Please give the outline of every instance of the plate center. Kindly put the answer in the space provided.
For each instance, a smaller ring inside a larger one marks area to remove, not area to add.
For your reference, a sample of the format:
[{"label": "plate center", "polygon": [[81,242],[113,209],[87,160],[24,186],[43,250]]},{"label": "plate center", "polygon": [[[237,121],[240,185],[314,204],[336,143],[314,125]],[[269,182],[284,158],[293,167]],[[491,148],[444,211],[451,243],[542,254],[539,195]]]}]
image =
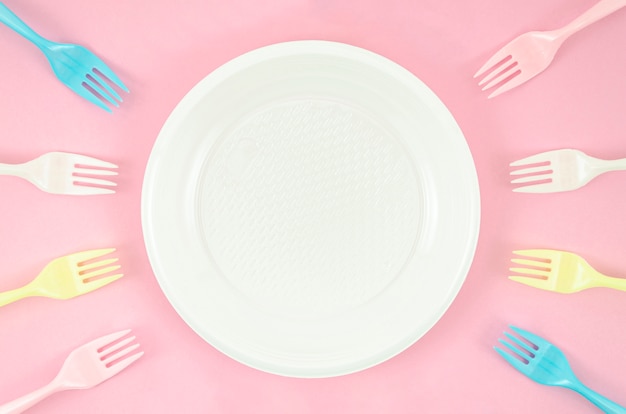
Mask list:
[{"label": "plate center", "polygon": [[354,106],[325,99],[300,98],[269,104],[243,117],[217,141],[203,169],[197,196],[200,225],[207,251],[223,277],[250,300],[269,311],[306,318],[325,317],[360,305],[384,290],[402,270],[413,251],[420,233],[423,201],[415,167],[401,143],[391,133]]}]

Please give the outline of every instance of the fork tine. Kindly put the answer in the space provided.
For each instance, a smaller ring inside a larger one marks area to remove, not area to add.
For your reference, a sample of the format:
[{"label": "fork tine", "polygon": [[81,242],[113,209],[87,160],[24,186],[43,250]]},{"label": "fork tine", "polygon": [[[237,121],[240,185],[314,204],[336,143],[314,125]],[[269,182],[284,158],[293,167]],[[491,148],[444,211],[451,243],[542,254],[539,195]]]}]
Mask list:
[{"label": "fork tine", "polygon": [[110,346],[103,348],[99,349],[98,352],[101,356],[100,358],[102,361],[113,358],[114,354],[136,339],[136,335],[134,335],[117,342]]},{"label": "fork tine", "polygon": [[514,263],[522,265],[527,266],[542,268],[550,268],[551,263],[539,260],[525,259],[517,258],[513,258],[510,260]]},{"label": "fork tine", "polygon": [[83,81],[84,84],[88,86],[103,99],[110,103],[116,107],[119,107],[119,102],[109,95],[104,88],[90,77],[86,77]]},{"label": "fork tine", "polygon": [[510,61],[513,57],[503,48],[502,48],[488,59],[478,71],[474,74],[473,79],[478,77],[489,71],[491,72],[495,70]]},{"label": "fork tine", "polygon": [[71,255],[70,256],[77,264],[104,256],[115,251],[115,248],[105,248],[103,249],[97,249],[79,252]]},{"label": "fork tine", "polygon": [[83,286],[86,290],[86,292],[91,292],[101,288],[119,279],[125,275],[122,274],[118,274],[106,277],[95,280],[84,282]]},{"label": "fork tine", "polygon": [[535,288],[546,290],[551,290],[545,279],[540,279],[532,277],[516,276],[509,276],[508,278],[513,281]]},{"label": "fork tine", "polygon": [[96,282],[96,280],[87,281],[88,279],[92,279],[115,271],[120,269],[122,267],[119,265],[113,265],[115,266],[110,266],[103,268],[95,270],[83,272],[81,271],[80,275],[82,280],[86,283]]},{"label": "fork tine", "polygon": [[104,76],[98,71],[94,71],[88,76],[91,76],[95,82],[96,82],[102,87],[110,94],[108,95],[112,95],[114,99],[120,102],[124,101],[123,100],[121,96],[112,88],[106,80]]},{"label": "fork tine", "polygon": [[114,373],[119,373],[130,365],[135,362],[141,357],[144,355],[144,352],[142,351],[122,360],[116,361],[110,366],[107,368],[112,369]]},{"label": "fork tine", "polygon": [[95,195],[114,194],[115,192],[114,190],[106,188],[85,186],[77,185],[78,186],[73,186],[69,189],[63,192],[63,194],[70,195],[83,195],[81,196]]},{"label": "fork tine", "polygon": [[112,259],[101,260],[101,261],[85,264],[81,264],[80,266],[80,270],[81,272],[85,272],[93,269],[103,267],[116,262],[118,261],[118,258],[110,258]]},{"label": "fork tine", "polygon": [[76,93],[85,99],[101,108],[110,113],[112,113],[111,109],[91,91],[82,85],[81,87],[77,87],[73,89]]},{"label": "fork tine", "polygon": [[[514,367],[520,371],[524,371],[528,369],[528,365],[522,361],[515,357],[509,353],[498,347],[493,348],[508,362]],[[510,345],[506,342],[501,340],[499,341],[504,344],[510,349]]]},{"label": "fork tine", "polygon": [[528,257],[538,259],[539,261],[543,260],[547,260],[552,261],[555,255],[555,251],[547,249],[527,249],[525,250],[517,250],[513,251],[513,255]]},{"label": "fork tine", "polygon": [[104,161],[96,158],[83,155],[79,154],[72,154],[72,159],[75,165],[82,165],[92,167],[117,169],[118,167],[117,165],[110,162]]},{"label": "fork tine", "polygon": [[88,177],[77,176],[73,175],[75,185],[88,185],[111,186],[118,186],[115,182],[98,178]]},{"label": "fork tine", "polygon": [[512,167],[522,166],[530,164],[536,164],[550,162],[551,158],[549,153],[553,151],[548,151],[550,152],[545,152],[532,155],[515,161],[508,164]]},{"label": "fork tine", "polygon": [[81,270],[80,275],[83,280],[88,279],[92,279],[99,276],[105,275],[108,273],[114,272],[122,267],[121,265],[114,265],[112,266],[100,267],[96,269],[88,270]]},{"label": "fork tine", "polygon": [[139,349],[140,345],[141,344],[137,343],[122,349],[118,352],[111,353],[103,358],[102,361],[112,366],[116,364],[116,362],[124,359],[124,357]]},{"label": "fork tine", "polygon": [[542,166],[538,166],[518,169],[510,172],[511,175],[529,175],[531,174],[536,175],[543,172],[544,173],[551,173],[552,171],[550,165],[544,165]]},{"label": "fork tine", "polygon": [[487,90],[504,81],[509,82],[513,79],[521,74],[521,71],[517,63],[513,63],[505,68],[501,71],[494,74],[489,75],[478,84],[481,86],[483,91]]},{"label": "fork tine", "polygon": [[513,184],[519,184],[534,183],[539,181],[550,180],[551,180],[552,176],[552,173],[548,173],[546,174],[538,174],[529,176],[521,177],[511,180],[512,185]]},{"label": "fork tine", "polygon": [[515,188],[513,190],[514,192],[533,193],[549,193],[559,191],[564,191],[556,187],[558,186],[553,182],[542,182],[544,183],[533,184]]},{"label": "fork tine", "polygon": [[529,268],[509,268],[509,271],[520,274],[520,275],[533,276],[537,276],[546,278],[550,276],[550,271],[541,270]]},{"label": "fork tine", "polygon": [[117,171],[101,169],[93,169],[77,167],[74,169],[74,173],[80,175],[91,175],[114,176],[119,175]]},{"label": "fork tine", "polygon": [[100,60],[100,64],[94,67],[94,71],[103,75],[107,78],[118,87],[126,92],[129,92],[129,90],[124,84],[118,76],[105,64]]},{"label": "fork tine", "polygon": [[518,63],[514,61],[507,61],[507,62],[494,69],[494,70],[487,74],[479,81],[478,85],[483,87],[482,90],[487,89],[503,80],[511,74],[511,70],[513,70],[518,67]]},{"label": "fork tine", "polygon": [[517,337],[507,332],[504,332],[505,336],[516,345],[528,353],[528,355],[524,355],[524,356],[528,361],[528,358],[533,358],[535,355],[536,349],[535,349],[531,346]]},{"label": "fork tine", "polygon": [[536,335],[517,327],[511,325],[508,327],[521,337],[532,344],[538,349],[543,345],[547,344],[547,341],[540,337]]},{"label": "fork tine", "polygon": [[520,85],[524,83],[536,75],[535,73],[530,76],[526,74],[521,72],[519,74],[510,79],[504,84],[498,88],[488,96],[488,100],[495,97]]},{"label": "fork tine", "polygon": [[120,339],[126,335],[131,332],[131,329],[128,329],[116,332],[115,332],[96,339],[88,343],[87,345],[96,347],[96,352],[110,344]]}]

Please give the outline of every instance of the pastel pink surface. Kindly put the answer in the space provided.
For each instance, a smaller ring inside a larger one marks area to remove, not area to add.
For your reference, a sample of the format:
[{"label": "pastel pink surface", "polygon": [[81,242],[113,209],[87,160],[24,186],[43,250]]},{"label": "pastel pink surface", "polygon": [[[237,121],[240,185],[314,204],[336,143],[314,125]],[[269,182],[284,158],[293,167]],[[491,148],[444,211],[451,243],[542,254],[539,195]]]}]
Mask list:
[{"label": "pastel pink surface", "polygon": [[[131,327],[141,341],[145,356],[129,369],[93,390],[58,394],[32,409],[32,413],[429,413],[596,413],[597,409],[573,391],[537,385],[511,368],[492,349],[508,323],[533,331],[560,346],[583,383],[626,406],[623,374],[626,370],[625,293],[599,289],[563,296],[515,284],[507,279],[511,250],[530,248],[553,248],[578,252],[603,273],[625,277],[626,212],[625,172],[610,173],[573,192],[537,195],[512,193],[509,181],[509,162],[538,152],[572,147],[602,158],[626,158],[625,129],[626,10],[619,11],[568,40],[549,69],[526,84],[490,101],[471,76],[494,51],[525,30],[559,28],[595,3],[591,0],[467,1],[391,0],[387,1],[275,0],[271,5],[252,0],[139,2],[8,0],[4,3],[42,34],[54,40],[84,44],[109,63],[131,90],[121,107],[110,115],[74,95],[55,79],[41,52],[4,26],[0,27],[0,121],[0,162],[22,162],[49,151],[76,152],[108,160],[121,166],[116,195],[85,198],[49,195],[14,177],[0,177],[0,261],[3,267],[0,290],[11,289],[29,281],[49,260],[72,252],[103,247],[116,247],[126,277],[99,291],[65,302],[31,298],[0,309],[0,404],[49,382],[73,348],[107,333]],[[212,348],[183,323],[160,291],[149,264],[143,242],[140,211],[142,177],[154,140],[171,110],[190,88],[219,65],[252,49],[274,43],[302,39],[321,39],[348,43],[374,51],[401,64],[429,85],[449,108],[464,132],[475,159],[481,188],[482,216],[480,240],[473,265],[459,296],[438,324],[414,345],[396,357],[371,369],[338,378],[309,380],[280,377],[245,367]]]}]

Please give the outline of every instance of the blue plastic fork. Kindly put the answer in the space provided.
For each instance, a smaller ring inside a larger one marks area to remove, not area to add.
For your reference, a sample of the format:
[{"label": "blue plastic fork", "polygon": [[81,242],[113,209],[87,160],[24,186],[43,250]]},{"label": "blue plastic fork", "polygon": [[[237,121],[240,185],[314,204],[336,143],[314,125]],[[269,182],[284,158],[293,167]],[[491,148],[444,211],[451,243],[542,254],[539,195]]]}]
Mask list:
[{"label": "blue plastic fork", "polygon": [[558,348],[539,336],[516,327],[509,326],[519,337],[510,334],[505,331],[505,335],[509,340],[499,340],[510,352],[498,347],[493,348],[516,369],[531,379],[543,385],[559,386],[573,390],[582,395],[606,413],[617,414],[626,414],[626,408],[623,407],[592,390],[580,382],[574,374],[564,354]]},{"label": "blue plastic fork", "polygon": [[112,112],[107,103],[118,107],[123,98],[107,83],[107,80],[128,93],[128,89],[109,67],[100,59],[84,47],[73,44],[65,44],[53,42],[44,38],[35,32],[0,1],[0,21],[36,45],[45,55],[58,79],[77,94],[107,111]]}]

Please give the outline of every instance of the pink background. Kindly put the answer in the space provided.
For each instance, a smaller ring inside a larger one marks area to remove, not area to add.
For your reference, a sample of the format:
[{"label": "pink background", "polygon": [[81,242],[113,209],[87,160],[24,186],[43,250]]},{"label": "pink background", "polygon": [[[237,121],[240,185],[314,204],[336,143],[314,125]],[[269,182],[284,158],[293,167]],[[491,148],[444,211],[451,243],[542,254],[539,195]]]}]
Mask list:
[{"label": "pink background", "polygon": [[[597,289],[566,296],[537,290],[507,280],[511,250],[530,248],[554,248],[578,252],[600,271],[613,276],[626,276],[626,191],[626,172],[603,175],[582,189],[566,193],[538,195],[512,193],[508,162],[545,150],[572,147],[602,158],[626,158],[626,52],[626,10],[621,10],[568,40],[548,70],[525,85],[489,101],[471,76],[493,52],[516,35],[528,30],[560,27],[596,2],[592,0],[385,0],[230,0],[80,1],[8,0],[4,2],[41,34],[54,40],[80,43],[97,52],[120,76],[132,90],[119,110],[110,115],[74,95],[55,79],[41,52],[7,28],[0,26],[0,162],[20,163],[49,151],[68,151],[94,156],[120,164],[119,189],[114,196],[78,197],[50,195],[15,177],[0,177],[0,291],[27,283],[52,258],[78,251],[116,246],[126,277],[100,291],[65,302],[31,298],[0,308],[0,404],[50,381],[71,349],[98,336],[129,327],[136,331],[146,355],[131,368],[92,390],[59,393],[32,409],[32,413],[538,413],[593,413],[599,410],[578,395],[565,389],[540,386],[515,371],[491,349],[508,324],[518,325],[552,340],[566,353],[579,377],[590,386],[625,406],[626,292]],[[481,233],[475,259],[466,282],[449,311],[429,333],[399,356],[368,370],[338,378],[307,380],[281,377],[257,371],[225,357],[193,333],[177,315],[157,286],[144,249],[140,217],[141,184],[152,144],[172,108],[195,83],[226,61],[260,46],[297,39],[323,39],[348,43],[380,53],[409,69],[433,89],[456,117],[475,157],[481,188],[482,210]]]}]

